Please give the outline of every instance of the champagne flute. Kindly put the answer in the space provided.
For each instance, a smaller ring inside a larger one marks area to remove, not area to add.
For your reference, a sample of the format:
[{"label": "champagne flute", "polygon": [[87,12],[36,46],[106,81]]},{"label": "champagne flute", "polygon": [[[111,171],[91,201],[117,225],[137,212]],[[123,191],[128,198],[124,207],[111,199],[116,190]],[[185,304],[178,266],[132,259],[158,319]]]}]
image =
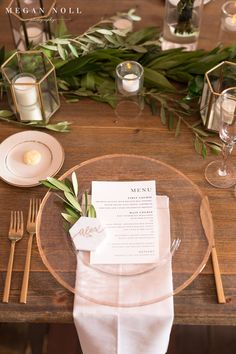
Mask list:
[{"label": "champagne flute", "polygon": [[232,87],[227,89],[222,92],[219,99],[220,107],[220,119],[219,136],[223,143],[222,154],[222,159],[214,161],[207,165],[205,172],[205,177],[208,182],[213,186],[219,188],[228,188],[232,186],[236,183],[236,172],[233,165],[228,160],[231,153],[236,142],[236,87]]}]

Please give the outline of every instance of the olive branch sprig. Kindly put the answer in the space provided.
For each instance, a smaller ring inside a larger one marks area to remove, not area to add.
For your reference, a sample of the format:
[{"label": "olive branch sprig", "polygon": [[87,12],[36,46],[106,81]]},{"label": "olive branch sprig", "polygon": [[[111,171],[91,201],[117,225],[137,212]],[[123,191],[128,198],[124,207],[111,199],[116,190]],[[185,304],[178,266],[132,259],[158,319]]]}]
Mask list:
[{"label": "olive branch sprig", "polygon": [[69,35],[67,30],[63,21],[60,22],[60,28],[57,29],[57,38],[51,39],[46,44],[40,44],[39,48],[46,50],[46,54],[50,57],[54,59],[54,64],[56,59],[61,59],[64,61],[88,54],[93,51],[105,48],[126,48],[125,41],[125,37],[127,36],[128,30],[120,30],[113,27],[115,20],[122,18],[126,18],[132,22],[141,20],[141,18],[135,14],[135,9],[131,9],[126,13],[119,13],[107,19],[103,19],[91,26],[83,33],[78,36],[72,37]]},{"label": "olive branch sprig", "polygon": [[45,180],[40,181],[43,185],[50,189],[50,191],[58,191],[63,192],[63,196],[57,193],[56,194],[59,199],[63,202],[64,212],[61,213],[62,217],[72,226],[81,216],[96,218],[96,211],[93,205],[89,201],[88,194],[86,190],[82,196],[82,201],[84,201],[84,205],[79,202],[79,190],[77,177],[74,171],[71,176],[71,179],[67,178],[63,180],[59,180],[53,177],[49,177]]},{"label": "olive branch sprig", "polygon": [[[181,130],[181,125],[185,125],[192,133],[194,137],[194,147],[196,152],[201,155],[205,158],[207,155],[207,151],[210,150],[214,154],[218,155],[221,151],[222,145],[219,141],[218,134],[214,132],[208,131],[204,128],[201,119],[195,120],[191,122],[191,119],[194,114],[195,117],[198,112],[196,108],[192,107],[181,99],[179,101],[176,97],[172,98],[171,95],[159,94],[154,93],[151,91],[146,92],[146,97],[149,101],[148,103],[151,109],[153,115],[159,115],[163,125],[167,126],[169,130],[175,132],[175,137],[179,137]],[[176,103],[178,105],[175,107]]]},{"label": "olive branch sprig", "polygon": [[25,122],[16,120],[16,118],[12,111],[6,110],[0,110],[0,120],[5,122],[8,123],[18,125],[24,127],[29,127],[32,129],[38,129],[38,128],[42,129],[46,129],[52,131],[64,133],[69,132],[69,127],[71,123],[67,121],[63,121],[53,124],[48,124],[37,121],[33,121]]}]

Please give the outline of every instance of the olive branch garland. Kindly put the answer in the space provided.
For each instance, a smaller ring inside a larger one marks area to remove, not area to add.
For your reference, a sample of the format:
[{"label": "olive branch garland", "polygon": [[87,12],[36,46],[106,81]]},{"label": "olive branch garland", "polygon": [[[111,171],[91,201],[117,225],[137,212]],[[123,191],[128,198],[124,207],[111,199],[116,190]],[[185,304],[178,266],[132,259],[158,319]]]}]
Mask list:
[{"label": "olive branch garland", "polygon": [[[203,77],[205,72],[221,61],[227,59],[236,60],[236,47],[226,48],[216,48],[210,52],[200,50],[193,52],[185,52],[181,49],[162,51],[160,47],[159,35],[156,28],[149,27],[136,32],[130,33],[117,31],[112,28],[114,18],[107,20],[103,20],[98,24],[91,27],[73,43],[74,49],[72,50],[67,41],[60,43],[62,50],[56,52],[56,46],[50,54],[57,68],[57,77],[61,95],[69,102],[76,102],[85,97],[110,104],[114,109],[116,105],[115,80],[115,67],[124,60],[136,60],[143,65],[145,74],[143,96],[145,101],[150,107],[152,114],[159,115],[163,124],[167,126],[169,130],[174,130],[176,138],[180,133],[181,126],[184,125],[191,130],[194,136],[194,145],[196,152],[206,157],[209,150],[217,155],[221,150],[221,145],[218,140],[212,140],[219,135],[208,131],[204,128],[200,119],[198,118],[191,122],[193,115],[197,115],[199,108],[196,98],[200,97],[203,84]],[[128,13],[121,15],[132,20],[139,20],[131,9]],[[175,87],[181,85],[181,95]],[[103,24],[103,30],[98,30],[99,24]],[[52,41],[49,43],[55,46],[60,44]],[[194,97],[196,103],[192,103]],[[81,47],[82,42],[85,46]]]},{"label": "olive branch garland", "polygon": [[[149,106],[153,114],[159,115],[163,124],[167,126],[169,130],[174,130],[177,137],[180,133],[182,124],[193,132],[195,151],[205,157],[208,151],[218,154],[222,148],[219,139],[215,140],[216,134],[208,131],[204,128],[197,114],[199,110],[199,104],[198,100],[202,93],[204,73],[223,60],[236,62],[236,45],[224,48],[218,47],[211,51],[198,50],[193,52],[186,52],[180,48],[161,51],[159,35],[157,29],[153,27],[147,27],[135,32],[120,31],[113,28],[113,21],[118,18],[127,18],[133,22],[141,19],[135,15],[135,10],[131,9],[126,13],[122,13],[107,20],[103,20],[91,27],[80,36],[72,37],[66,33],[65,26],[59,29],[57,38],[40,45],[37,49],[42,50],[52,61],[56,68],[57,80],[60,93],[69,103],[76,102],[85,97],[107,103],[115,108],[116,103],[115,80],[115,67],[124,60],[136,60],[144,67],[144,83],[143,96],[145,101]],[[30,122],[26,124],[33,127],[45,128],[63,132],[68,131],[69,122],[60,122],[55,125],[46,125]],[[0,120],[10,121],[9,112],[2,110],[0,114]],[[0,50],[0,61],[3,56]],[[16,124],[25,124],[21,121]]]}]

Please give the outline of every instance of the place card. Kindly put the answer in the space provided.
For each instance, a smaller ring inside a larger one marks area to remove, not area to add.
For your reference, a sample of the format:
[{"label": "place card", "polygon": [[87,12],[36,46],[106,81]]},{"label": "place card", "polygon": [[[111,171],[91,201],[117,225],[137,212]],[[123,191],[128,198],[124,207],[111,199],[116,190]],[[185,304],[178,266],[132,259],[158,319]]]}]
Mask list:
[{"label": "place card", "polygon": [[78,221],[70,228],[69,232],[76,250],[90,251],[94,251],[100,244],[104,239],[106,237],[106,233],[104,228],[98,218],[84,217],[80,217]]},{"label": "place card", "polygon": [[90,264],[129,264],[152,263],[158,261],[159,251],[159,236],[157,212],[156,191],[156,181],[113,182],[94,181],[92,184],[92,203],[96,210],[97,216],[101,221],[106,230],[107,236],[103,242],[95,251],[90,253]]}]

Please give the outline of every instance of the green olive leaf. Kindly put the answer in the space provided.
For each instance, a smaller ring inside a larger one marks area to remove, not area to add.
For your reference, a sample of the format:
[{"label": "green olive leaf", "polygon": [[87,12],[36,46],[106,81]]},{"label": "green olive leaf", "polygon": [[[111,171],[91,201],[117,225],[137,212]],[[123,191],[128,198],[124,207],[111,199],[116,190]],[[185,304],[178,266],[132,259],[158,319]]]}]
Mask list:
[{"label": "green olive leaf", "polygon": [[58,189],[68,193],[72,192],[71,191],[65,183],[56,179],[52,177],[48,177],[47,180],[47,181]]},{"label": "green olive leaf", "polygon": [[76,47],[69,43],[68,45],[73,55],[77,58],[79,57],[79,55],[77,51]]},{"label": "green olive leaf", "polygon": [[51,189],[58,190],[58,188],[56,187],[48,181],[46,180],[40,180],[39,182],[46,187],[50,188]]},{"label": "green olive leaf", "polygon": [[112,30],[104,29],[96,29],[96,32],[104,35],[112,35],[113,34]]},{"label": "green olive leaf", "polygon": [[179,118],[177,123],[175,133],[175,137],[178,137],[180,133],[181,122],[181,118]]},{"label": "green olive leaf", "polygon": [[87,210],[87,216],[92,218],[96,218],[96,211],[93,205],[90,205]]},{"label": "green olive leaf", "polygon": [[198,137],[196,137],[195,140],[194,144],[196,152],[199,154],[202,154],[202,149],[203,145],[201,141],[200,141]]},{"label": "green olive leaf", "polygon": [[62,45],[58,43],[57,46],[58,52],[60,56],[63,60],[66,60],[66,54],[65,50],[62,46]]},{"label": "green olive leaf", "polygon": [[82,210],[82,209],[79,203],[75,197],[69,192],[65,191],[64,194],[69,203],[77,210],[82,213],[83,213]]},{"label": "green olive leaf", "polygon": [[166,114],[164,106],[162,104],[160,113],[162,124],[165,125],[166,125],[166,120],[167,122],[166,115]]},{"label": "green olive leaf", "polygon": [[75,172],[73,172],[71,178],[72,178],[72,182],[74,193],[77,198],[78,195],[78,182],[77,177]]},{"label": "green olive leaf", "polygon": [[61,213],[62,217],[68,222],[72,225],[79,219],[77,218],[65,213]]},{"label": "green olive leaf", "polygon": [[68,214],[77,219],[79,219],[80,215],[80,213],[78,212],[72,207],[66,203],[64,203],[64,208],[67,214]]},{"label": "green olive leaf", "polygon": [[12,112],[8,110],[0,110],[0,116],[4,118],[8,118],[13,116],[13,112]]}]

